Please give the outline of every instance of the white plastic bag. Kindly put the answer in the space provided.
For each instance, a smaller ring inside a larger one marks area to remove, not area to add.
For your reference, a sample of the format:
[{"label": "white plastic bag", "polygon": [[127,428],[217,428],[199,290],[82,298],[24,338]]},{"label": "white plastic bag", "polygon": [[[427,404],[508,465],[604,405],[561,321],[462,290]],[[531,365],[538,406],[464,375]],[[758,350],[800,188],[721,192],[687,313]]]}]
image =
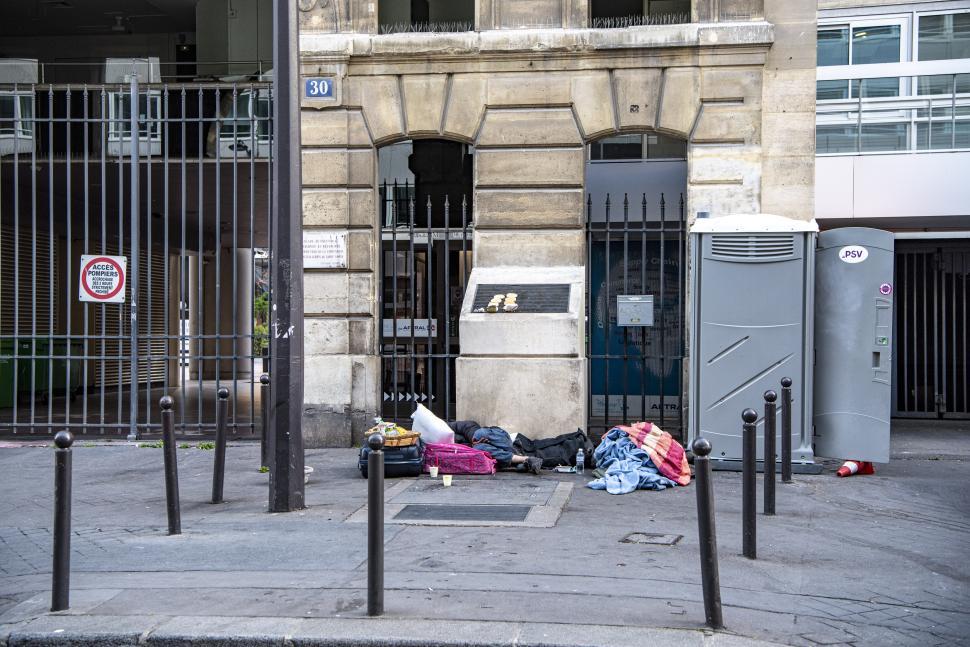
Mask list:
[{"label": "white plastic bag", "polygon": [[419,432],[423,441],[431,443],[441,443],[454,444],[454,433],[447,423],[433,414],[431,411],[421,404],[418,404],[416,410],[411,416],[413,423],[412,427],[413,431]]}]

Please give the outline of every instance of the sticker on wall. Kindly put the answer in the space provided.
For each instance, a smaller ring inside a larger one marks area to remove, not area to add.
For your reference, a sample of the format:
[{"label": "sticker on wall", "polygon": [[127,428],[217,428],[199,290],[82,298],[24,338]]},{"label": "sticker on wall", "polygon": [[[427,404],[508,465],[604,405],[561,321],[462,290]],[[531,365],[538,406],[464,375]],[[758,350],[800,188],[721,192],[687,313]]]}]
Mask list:
[{"label": "sticker on wall", "polygon": [[852,264],[864,262],[868,256],[868,250],[864,247],[856,245],[849,246],[843,247],[839,250],[839,259],[844,262]]},{"label": "sticker on wall", "polygon": [[880,285],[879,290],[880,294],[887,296],[891,294],[893,290],[892,285],[888,283],[884,283]]}]

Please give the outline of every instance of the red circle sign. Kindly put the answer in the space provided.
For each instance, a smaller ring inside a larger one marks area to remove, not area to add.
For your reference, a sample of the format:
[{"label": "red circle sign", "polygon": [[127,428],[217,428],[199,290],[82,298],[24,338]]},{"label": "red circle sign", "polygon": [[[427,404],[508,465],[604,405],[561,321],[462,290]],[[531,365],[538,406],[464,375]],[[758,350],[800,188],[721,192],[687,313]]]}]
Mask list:
[{"label": "red circle sign", "polygon": [[[99,300],[105,300],[110,299],[118,294],[124,287],[125,281],[125,277],[123,269],[120,264],[113,259],[106,257],[97,257],[90,260],[83,269],[81,285],[85,292],[93,298]],[[100,263],[104,263],[112,266],[118,274],[118,283],[110,292],[104,293],[95,292],[89,284],[89,272],[92,266]]]}]

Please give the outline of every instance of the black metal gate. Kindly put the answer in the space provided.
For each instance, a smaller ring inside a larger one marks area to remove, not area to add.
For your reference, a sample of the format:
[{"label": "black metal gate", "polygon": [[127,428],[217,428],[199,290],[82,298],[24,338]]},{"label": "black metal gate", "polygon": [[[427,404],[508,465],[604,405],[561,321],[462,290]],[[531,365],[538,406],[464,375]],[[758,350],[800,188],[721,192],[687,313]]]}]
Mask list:
[{"label": "black metal gate", "polygon": [[472,251],[468,201],[463,195],[456,205],[448,195],[438,198],[427,197],[423,204],[417,206],[413,184],[396,184],[381,186],[382,223],[380,308],[381,326],[382,417],[389,421],[406,421],[419,402],[448,421],[455,413],[455,361],[459,354],[458,324],[461,306],[472,264]]},{"label": "black metal gate", "polygon": [[[587,333],[589,434],[597,438],[614,425],[649,420],[677,437],[684,428],[683,391],[683,363],[685,348],[686,245],[683,195],[670,205],[663,194],[649,200],[645,193],[630,197],[625,193],[620,201],[607,196],[604,203],[594,205],[591,195],[587,200]],[[619,326],[617,320],[617,297],[622,295],[651,295],[653,299],[653,322],[651,326]]]},{"label": "black metal gate", "polygon": [[[0,283],[8,288],[0,300],[0,429],[4,434],[47,435],[66,428],[80,434],[141,436],[160,431],[158,400],[166,393],[175,399],[176,425],[183,434],[206,434],[214,427],[217,389],[230,388],[230,432],[249,435],[259,432],[259,377],[268,348],[270,247],[269,243],[272,83],[139,84],[135,73],[130,84],[0,86]],[[124,303],[83,301],[82,257],[125,257]]]},{"label": "black metal gate", "polygon": [[968,397],[968,360],[970,352],[967,345],[968,309],[970,262],[970,242],[955,241],[913,242],[897,242],[895,270],[896,345],[895,401],[894,414],[901,417],[970,418],[970,401]]}]

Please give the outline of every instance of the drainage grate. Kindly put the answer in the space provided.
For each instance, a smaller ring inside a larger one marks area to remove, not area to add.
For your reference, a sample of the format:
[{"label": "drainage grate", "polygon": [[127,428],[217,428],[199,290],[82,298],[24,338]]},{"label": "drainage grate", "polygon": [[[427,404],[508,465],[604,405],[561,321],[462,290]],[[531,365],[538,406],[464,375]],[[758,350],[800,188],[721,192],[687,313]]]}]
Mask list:
[{"label": "drainage grate", "polygon": [[444,521],[505,521],[512,522],[525,521],[532,507],[525,505],[450,505],[408,504],[394,516],[395,520],[425,521],[429,520]]},{"label": "drainage grate", "polygon": [[643,544],[662,545],[671,546],[676,544],[682,539],[682,535],[651,533],[635,532],[629,534],[621,540],[621,543]]}]

